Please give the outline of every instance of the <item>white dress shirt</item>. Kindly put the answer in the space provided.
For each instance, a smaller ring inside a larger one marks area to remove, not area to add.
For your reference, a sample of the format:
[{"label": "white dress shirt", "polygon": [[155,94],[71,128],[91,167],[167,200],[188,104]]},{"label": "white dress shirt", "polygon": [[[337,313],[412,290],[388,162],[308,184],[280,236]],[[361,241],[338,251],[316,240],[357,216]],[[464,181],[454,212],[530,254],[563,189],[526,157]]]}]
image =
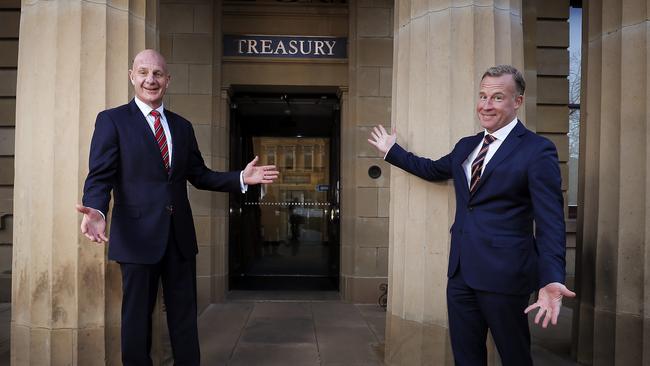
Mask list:
[{"label": "white dress shirt", "polygon": [[[489,161],[494,155],[503,142],[516,125],[519,120],[516,118],[508,124],[491,134],[492,136],[496,138],[492,143],[488,145],[488,149],[481,170],[481,175]],[[483,138],[482,140],[463,163],[462,166],[465,172],[468,186],[469,187],[471,183],[471,165],[481,149],[483,142]],[[484,136],[488,134],[488,130],[484,130]]]},{"label": "white dress shirt", "polygon": [[[164,105],[162,104],[156,109],[160,114],[161,124],[164,131],[167,142],[168,149],[169,153],[169,165],[171,169],[172,163],[172,159],[173,145],[170,132],[169,126],[166,117],[164,113]],[[136,104],[145,117],[153,134],[155,135],[155,127],[154,129],[155,117],[149,113],[154,109],[140,100],[136,95],[134,99]]]}]

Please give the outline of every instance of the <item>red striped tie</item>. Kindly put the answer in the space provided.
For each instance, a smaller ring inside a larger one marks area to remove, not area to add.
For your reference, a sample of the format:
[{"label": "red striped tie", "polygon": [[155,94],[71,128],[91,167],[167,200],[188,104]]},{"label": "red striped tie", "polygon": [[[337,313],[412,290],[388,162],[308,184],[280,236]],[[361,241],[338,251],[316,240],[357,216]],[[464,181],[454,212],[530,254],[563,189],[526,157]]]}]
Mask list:
[{"label": "red striped tie", "polygon": [[154,133],[156,141],[160,149],[161,154],[163,161],[165,169],[169,172],[169,153],[166,136],[160,120],[160,114],[157,110],[153,110],[149,113],[155,117],[154,128]]},{"label": "red striped tie", "polygon": [[484,138],[483,143],[480,150],[478,154],[472,163],[471,168],[470,193],[474,193],[480,180],[482,167],[490,144],[497,139],[493,135],[487,134]]}]

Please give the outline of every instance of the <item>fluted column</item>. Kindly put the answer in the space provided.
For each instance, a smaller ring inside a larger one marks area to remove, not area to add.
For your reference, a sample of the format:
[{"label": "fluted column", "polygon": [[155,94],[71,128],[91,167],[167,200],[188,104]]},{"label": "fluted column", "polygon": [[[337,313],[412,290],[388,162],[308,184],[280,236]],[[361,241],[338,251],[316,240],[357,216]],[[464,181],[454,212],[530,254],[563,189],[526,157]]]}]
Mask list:
[{"label": "fluted column", "polygon": [[577,290],[579,298],[579,310],[576,315],[578,334],[577,353],[579,362],[589,365],[648,365],[650,361],[650,220],[650,182],[648,172],[650,168],[648,97],[648,72],[649,28],[647,3],[638,1],[625,0],[621,1],[589,1],[585,6],[586,60],[583,64],[584,81],[582,99],[581,141],[580,162],[581,175],[579,200]]},{"label": "fluted column", "polygon": [[[521,1],[423,1],[398,0],[395,7],[395,29],[392,114],[392,123],[397,129],[399,142],[408,149],[420,155],[437,158],[447,154],[461,137],[473,134],[480,130],[475,113],[475,105],[482,73],[490,66],[503,63],[512,64],[523,71],[523,43]],[[453,365],[453,358],[449,344],[446,299],[446,276],[449,251],[449,229],[453,221],[455,198],[452,184],[431,184],[395,168],[391,171],[390,194],[390,220],[389,303],[386,348],[386,361],[392,365]],[[494,358],[493,347],[489,353]]]},{"label": "fluted column", "polygon": [[135,52],[147,46],[156,47],[156,0],[93,1],[77,0],[24,0],[22,6],[17,84],[16,127],[15,219],[14,228],[11,345],[11,365],[80,365],[119,364],[119,323],[120,293],[119,270],[105,260],[105,247],[89,243],[79,232],[80,218],[73,205],[81,200],[84,179],[87,173],[89,146],[96,114],[103,109],[127,102],[130,88],[126,72]]}]

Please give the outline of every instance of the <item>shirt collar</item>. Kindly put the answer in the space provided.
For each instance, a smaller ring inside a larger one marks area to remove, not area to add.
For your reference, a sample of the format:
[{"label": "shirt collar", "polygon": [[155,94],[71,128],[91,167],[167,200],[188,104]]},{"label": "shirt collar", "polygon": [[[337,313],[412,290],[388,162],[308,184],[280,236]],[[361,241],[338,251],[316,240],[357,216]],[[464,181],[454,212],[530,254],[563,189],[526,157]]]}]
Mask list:
[{"label": "shirt collar", "polygon": [[[504,126],[490,135],[494,136],[497,139],[503,141],[515,127],[518,121],[518,117],[515,117],[510,123]],[[489,134],[487,130],[484,130],[484,136],[488,134]]]},{"label": "shirt collar", "polygon": [[[137,106],[146,118],[147,118],[153,109],[150,106],[143,102],[136,96],[135,95],[134,99]],[[155,109],[162,115],[160,116],[164,116],[164,105],[162,102],[161,105],[157,108]]]}]

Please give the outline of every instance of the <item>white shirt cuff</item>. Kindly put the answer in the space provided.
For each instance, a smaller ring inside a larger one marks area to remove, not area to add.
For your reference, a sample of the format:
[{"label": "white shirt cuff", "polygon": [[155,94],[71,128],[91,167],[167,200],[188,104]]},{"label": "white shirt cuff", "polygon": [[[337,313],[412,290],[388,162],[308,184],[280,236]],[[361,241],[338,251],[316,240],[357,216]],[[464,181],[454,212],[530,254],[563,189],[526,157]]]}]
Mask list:
[{"label": "white shirt cuff", "polygon": [[383,158],[383,160],[386,160],[386,158],[391,149],[393,148],[396,143],[396,142],[388,149]]},{"label": "white shirt cuff", "polygon": [[246,184],[244,184],[243,175],[243,169],[240,173],[240,188],[242,193],[246,193],[248,188],[248,185]]},{"label": "white shirt cuff", "polygon": [[104,220],[105,221],[106,221],[106,217],[104,213],[101,211],[97,209],[90,207],[88,207],[95,210],[101,215]]}]

